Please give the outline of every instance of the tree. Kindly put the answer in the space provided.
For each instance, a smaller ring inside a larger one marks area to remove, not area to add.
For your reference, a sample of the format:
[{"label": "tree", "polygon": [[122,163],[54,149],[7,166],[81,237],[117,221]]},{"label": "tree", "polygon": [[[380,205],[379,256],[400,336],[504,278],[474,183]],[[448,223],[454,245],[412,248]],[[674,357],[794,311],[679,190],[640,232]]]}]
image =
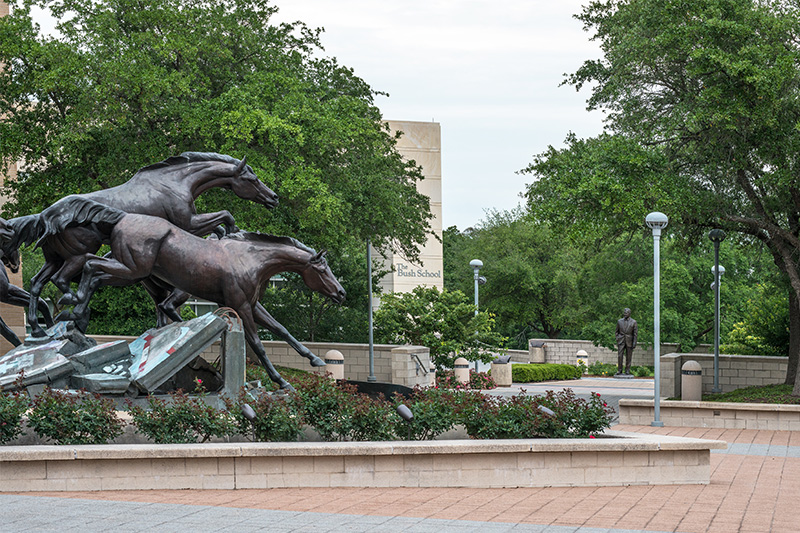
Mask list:
[{"label": "tree", "polygon": [[[790,285],[790,371],[786,378],[793,380],[800,351],[800,186],[798,176],[800,133],[796,126],[800,117],[800,45],[800,20],[794,7],[778,0],[704,0],[690,3],[670,0],[603,0],[590,3],[577,17],[601,44],[603,58],[588,61],[566,80],[578,88],[591,83],[590,109],[603,109],[607,114],[607,134],[583,142],[571,137],[565,150],[549,149],[525,170],[536,177],[527,194],[531,208],[554,212],[557,206],[567,210],[558,217],[602,223],[606,217],[615,232],[640,226],[646,212],[657,209],[669,214],[674,228],[691,239],[714,225],[763,242]],[[594,209],[586,214],[587,198]]]},{"label": "tree", "polygon": [[[129,178],[136,169],[185,150],[214,151],[245,157],[260,177],[281,196],[281,205],[273,214],[217,190],[200,198],[198,209],[228,208],[246,228],[294,236],[313,246],[338,249],[354,238],[383,249],[391,245],[408,257],[416,257],[430,230],[429,199],[416,191],[415,182],[422,177],[415,163],[402,160],[373,100],[375,92],[349,69],[330,58],[320,57],[320,30],[311,30],[301,23],[271,23],[277,8],[259,0],[74,0],[19,0],[11,2],[12,15],[0,19],[0,62],[8,67],[0,72],[0,161],[27,161],[16,181],[6,184],[12,200],[5,207],[7,215],[37,212],[64,195],[117,185]],[[29,17],[32,4],[47,7],[58,21],[59,38],[42,37]]]},{"label": "tree", "polygon": [[409,293],[390,293],[382,296],[380,308],[375,312],[375,335],[379,342],[412,344],[429,347],[432,361],[437,368],[452,368],[456,357],[463,357],[467,360],[489,362],[496,356],[491,352],[501,345],[503,339],[493,331],[494,318],[486,311],[475,314],[475,305],[467,302],[467,297],[460,291],[439,290],[435,287],[417,286]]},{"label": "tree", "polygon": [[[367,238],[378,249],[392,248],[414,260],[430,231],[430,200],[415,189],[421,171],[413,161],[403,161],[374,101],[375,90],[335,59],[321,56],[320,32],[300,23],[272,23],[277,8],[262,0],[72,0],[15,0],[11,15],[0,19],[0,63],[9,67],[0,71],[0,162],[25,161],[16,181],[4,185],[10,200],[4,207],[4,216],[36,213],[64,195],[114,186],[130,178],[137,169],[183,151],[214,151],[246,158],[259,177],[280,195],[280,206],[271,212],[219,189],[206,192],[196,201],[198,212],[229,209],[243,229],[293,236],[313,247],[331,249],[331,263],[344,268],[340,274],[349,277],[348,293],[354,296],[345,306],[346,322],[361,320],[365,329],[366,312],[358,311],[361,278],[350,274],[349,259],[332,256],[356,253],[360,262]],[[58,21],[59,38],[41,36],[29,15],[33,4],[47,8]],[[337,340],[341,330],[322,325],[306,331]],[[318,311],[321,302],[301,290],[300,294]],[[296,313],[287,313],[287,325],[294,330]]]},{"label": "tree", "polygon": [[[453,228],[445,231],[445,281],[448,286],[471,292],[473,280],[468,264],[471,258],[480,258],[484,263],[481,273],[488,281],[480,290],[481,306],[495,315],[499,330],[512,339],[515,348],[527,349],[527,338],[534,335],[557,339],[564,330],[579,330],[585,310],[578,289],[586,259],[583,252],[547,225],[538,223],[521,209],[507,212],[492,212],[471,231],[460,234]],[[464,275],[457,276],[448,269],[455,269]]]}]

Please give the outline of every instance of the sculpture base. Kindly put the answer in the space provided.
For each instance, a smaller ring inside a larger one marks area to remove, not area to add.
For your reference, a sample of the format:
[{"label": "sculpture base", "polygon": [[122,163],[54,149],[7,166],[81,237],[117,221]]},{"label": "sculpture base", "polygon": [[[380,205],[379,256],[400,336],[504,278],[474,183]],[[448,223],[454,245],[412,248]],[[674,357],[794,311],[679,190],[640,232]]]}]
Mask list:
[{"label": "sculpture base", "polygon": [[634,375],[632,374],[631,374],[618,373],[613,376],[616,379],[634,379]]}]

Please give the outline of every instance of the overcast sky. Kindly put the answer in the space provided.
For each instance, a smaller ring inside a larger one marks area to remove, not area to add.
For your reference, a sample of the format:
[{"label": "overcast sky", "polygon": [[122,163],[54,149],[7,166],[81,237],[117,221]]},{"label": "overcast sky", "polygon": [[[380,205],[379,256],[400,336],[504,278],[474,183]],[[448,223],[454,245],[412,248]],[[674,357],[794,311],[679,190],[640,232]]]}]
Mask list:
[{"label": "overcast sky", "polygon": [[515,174],[550,145],[559,146],[571,130],[581,137],[596,136],[602,129],[602,114],[584,111],[588,90],[577,93],[572,86],[559,87],[566,73],[574,72],[586,59],[599,57],[599,50],[572,15],[581,11],[581,0],[406,0],[402,1],[348,0],[277,0],[280,20],[300,20],[312,27],[325,28],[322,40],[326,55],[334,56],[377,90],[389,93],[389,97],[378,96],[377,103],[388,120],[435,121],[441,124],[442,156],[443,227],[455,225],[462,230],[478,223],[489,209],[512,210],[521,200],[519,196],[531,177]]},{"label": "overcast sky", "polygon": [[377,2],[364,0],[279,0],[281,19],[302,21],[311,26],[326,28],[322,38],[327,54],[336,57],[376,89],[390,94],[376,100],[386,119],[394,120],[435,121],[441,123],[442,141],[443,227],[454,225],[463,230],[483,219],[486,209],[512,209],[521,201],[519,195],[531,178],[515,174],[550,145],[559,146],[571,130],[581,137],[596,136],[602,129],[602,114],[585,110],[588,90],[577,93],[572,86],[559,86],[565,74],[573,72],[587,59],[600,57],[599,49],[573,15],[581,11],[581,0],[414,0]]}]

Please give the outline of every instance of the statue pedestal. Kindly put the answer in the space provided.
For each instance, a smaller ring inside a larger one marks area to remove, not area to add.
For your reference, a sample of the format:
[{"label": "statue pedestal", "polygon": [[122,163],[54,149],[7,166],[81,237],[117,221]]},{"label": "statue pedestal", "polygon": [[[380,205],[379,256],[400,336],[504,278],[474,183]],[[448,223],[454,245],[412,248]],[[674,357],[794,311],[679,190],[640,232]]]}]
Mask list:
[{"label": "statue pedestal", "polygon": [[634,379],[634,376],[631,374],[622,374],[618,373],[614,375],[614,379]]}]

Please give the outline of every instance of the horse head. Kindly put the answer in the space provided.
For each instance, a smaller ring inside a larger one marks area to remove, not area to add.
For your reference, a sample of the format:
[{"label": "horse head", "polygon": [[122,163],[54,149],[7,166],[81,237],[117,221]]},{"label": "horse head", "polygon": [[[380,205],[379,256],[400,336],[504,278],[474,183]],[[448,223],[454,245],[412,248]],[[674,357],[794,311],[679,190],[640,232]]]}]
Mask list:
[{"label": "horse head", "polygon": [[323,250],[317,253],[310,258],[305,268],[301,271],[301,275],[305,284],[311,289],[323,295],[328,297],[337,304],[341,304],[346,296],[346,292],[332,272],[325,258],[326,251]]},{"label": "horse head", "polygon": [[0,218],[0,252],[2,255],[2,262],[9,270],[15,273],[19,270],[20,264],[20,256],[19,249],[14,241],[15,233],[13,227],[4,219]]},{"label": "horse head", "polygon": [[241,198],[261,204],[268,208],[272,208],[278,205],[278,197],[276,193],[259,180],[251,167],[246,164],[246,158],[243,158],[236,167],[234,171],[234,179],[231,180],[230,187],[235,194]]}]

